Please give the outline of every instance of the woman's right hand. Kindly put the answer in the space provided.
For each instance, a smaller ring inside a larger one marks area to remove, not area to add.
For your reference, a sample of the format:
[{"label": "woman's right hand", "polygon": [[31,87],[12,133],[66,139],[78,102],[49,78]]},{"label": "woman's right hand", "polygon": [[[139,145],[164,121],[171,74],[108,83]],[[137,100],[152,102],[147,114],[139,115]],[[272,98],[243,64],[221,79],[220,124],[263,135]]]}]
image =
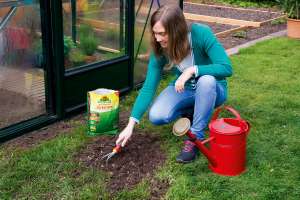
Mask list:
[{"label": "woman's right hand", "polygon": [[131,119],[130,119],[128,124],[119,135],[117,141],[116,140],[116,145],[122,145],[120,146],[124,147],[128,141],[131,137],[132,136],[135,123],[136,122]]}]

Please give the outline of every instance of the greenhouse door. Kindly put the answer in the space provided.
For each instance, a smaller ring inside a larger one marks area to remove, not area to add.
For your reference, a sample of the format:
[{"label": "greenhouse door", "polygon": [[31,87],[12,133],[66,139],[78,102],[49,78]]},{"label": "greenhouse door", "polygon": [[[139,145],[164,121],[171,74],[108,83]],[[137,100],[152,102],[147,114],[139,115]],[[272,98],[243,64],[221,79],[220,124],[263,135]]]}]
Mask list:
[{"label": "greenhouse door", "polygon": [[50,53],[51,45],[49,34],[51,27],[46,26],[47,22],[46,14],[50,14],[44,1],[30,0],[6,0],[0,2],[0,97],[1,101],[0,108],[0,139],[23,133],[51,122],[55,120],[54,100],[52,98],[54,93],[51,87],[53,76],[52,72],[50,68],[51,64],[51,51]]},{"label": "greenhouse door", "polygon": [[87,92],[99,88],[106,88],[119,90],[121,93],[130,90],[133,86],[133,66],[132,62],[133,54],[134,6],[134,1],[120,0],[63,0],[61,8],[63,29],[61,30],[63,34],[59,39],[64,42],[57,44],[59,52],[55,52],[59,55],[63,54],[63,58],[60,62],[59,66],[63,65],[63,76],[62,85],[59,102],[62,102],[61,106],[62,114],[67,114],[70,112],[75,111],[85,106]]},{"label": "greenhouse door", "polygon": [[13,137],[38,128],[62,118],[73,111],[84,110],[86,103],[86,93],[97,88],[108,88],[118,90],[123,93],[133,89],[134,9],[134,1],[120,0],[62,0],[50,1],[28,0],[6,0],[0,2],[0,96],[1,100],[0,111],[0,141]]}]

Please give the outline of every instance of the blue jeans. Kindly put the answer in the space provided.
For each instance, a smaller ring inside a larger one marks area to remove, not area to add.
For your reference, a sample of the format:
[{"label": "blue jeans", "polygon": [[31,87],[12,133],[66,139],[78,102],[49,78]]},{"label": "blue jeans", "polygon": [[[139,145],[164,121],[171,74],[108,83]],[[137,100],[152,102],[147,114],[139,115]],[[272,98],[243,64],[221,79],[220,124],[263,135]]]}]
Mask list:
[{"label": "blue jeans", "polygon": [[204,75],[199,78],[195,90],[186,89],[181,93],[177,93],[174,86],[169,86],[163,90],[157,98],[156,98],[149,111],[149,119],[152,123],[156,125],[160,125],[169,123],[173,121],[182,115],[193,112],[193,120],[191,128],[192,133],[196,134],[197,138],[203,140],[204,138],[204,130],[206,127],[213,112],[215,107],[219,106],[224,103],[226,99],[224,86],[216,81],[215,77],[208,75]]}]

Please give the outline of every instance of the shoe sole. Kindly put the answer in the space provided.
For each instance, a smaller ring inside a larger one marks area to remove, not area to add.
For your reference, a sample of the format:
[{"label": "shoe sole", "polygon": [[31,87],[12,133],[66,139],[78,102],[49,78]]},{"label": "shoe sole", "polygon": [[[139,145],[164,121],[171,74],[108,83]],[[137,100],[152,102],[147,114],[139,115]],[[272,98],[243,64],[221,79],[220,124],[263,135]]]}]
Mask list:
[{"label": "shoe sole", "polygon": [[176,162],[185,164],[193,162],[195,160],[186,161],[178,159],[176,159]]}]

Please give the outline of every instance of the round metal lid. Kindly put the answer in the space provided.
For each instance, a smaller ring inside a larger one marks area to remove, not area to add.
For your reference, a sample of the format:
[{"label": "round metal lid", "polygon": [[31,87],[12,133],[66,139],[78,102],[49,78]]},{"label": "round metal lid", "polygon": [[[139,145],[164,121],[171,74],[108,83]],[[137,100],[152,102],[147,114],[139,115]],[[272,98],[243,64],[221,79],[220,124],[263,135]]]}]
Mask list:
[{"label": "round metal lid", "polygon": [[179,119],[174,123],[173,128],[173,134],[177,136],[183,136],[190,128],[191,124],[189,119],[187,118],[181,118]]}]

